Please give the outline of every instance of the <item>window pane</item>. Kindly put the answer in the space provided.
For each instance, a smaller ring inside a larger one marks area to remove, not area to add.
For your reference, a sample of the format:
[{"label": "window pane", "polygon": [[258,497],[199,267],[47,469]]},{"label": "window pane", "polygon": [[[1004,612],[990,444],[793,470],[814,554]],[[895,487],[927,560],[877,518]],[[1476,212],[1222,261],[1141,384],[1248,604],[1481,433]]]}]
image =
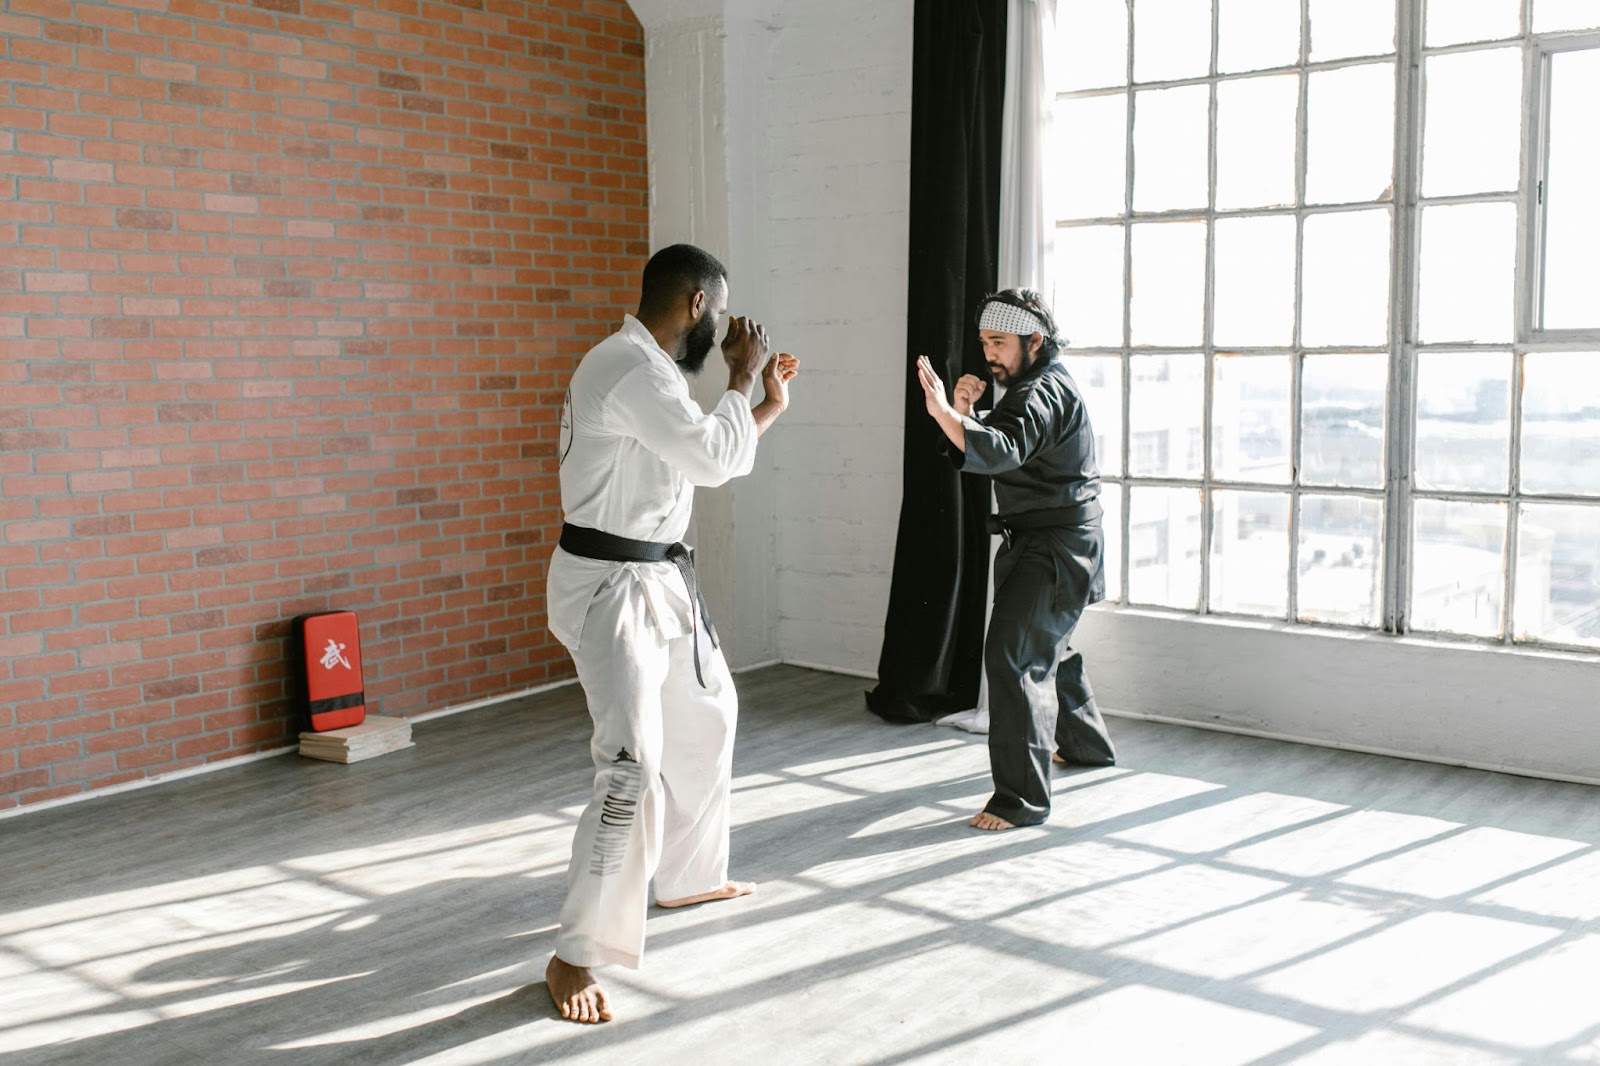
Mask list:
[{"label": "window pane", "polygon": [[1381,200],[1391,198],[1394,107],[1394,64],[1377,63],[1317,72],[1309,75],[1307,110],[1307,154],[1306,203],[1350,203]]},{"label": "window pane", "polygon": [[1223,73],[1292,66],[1298,63],[1301,43],[1300,6],[1291,0],[1221,0],[1218,12],[1218,72]]},{"label": "window pane", "polygon": [[1524,355],[1520,483],[1523,492],[1600,495],[1600,352],[1576,353],[1531,353]]},{"label": "window pane", "polygon": [[1199,489],[1130,486],[1129,545],[1129,602],[1195,610],[1199,600],[1201,533],[1201,498]]},{"label": "window pane", "polygon": [[1120,347],[1123,341],[1124,283],[1124,228],[1120,226],[1064,227],[1057,230],[1053,247],[1055,291],[1052,303],[1062,330],[1071,345],[1081,347]]},{"label": "window pane", "polygon": [[1102,476],[1120,476],[1122,472],[1121,446],[1122,428],[1122,361],[1120,356],[1066,356],[1064,361],[1081,394],[1094,433],[1096,461]]},{"label": "window pane", "polygon": [[1288,602],[1289,496],[1281,494],[1218,490],[1212,492],[1212,533],[1209,593],[1211,610],[1282,618],[1286,615]]},{"label": "window pane", "polygon": [[1132,237],[1132,264],[1131,325],[1133,345],[1183,346],[1202,342],[1206,224],[1199,221],[1134,225]]},{"label": "window pane", "polygon": [[1301,620],[1372,626],[1380,622],[1382,510],[1382,500],[1350,496],[1304,496],[1300,497],[1300,521],[1298,551],[1298,613]]},{"label": "window pane", "polygon": [[1413,629],[1497,638],[1501,634],[1504,592],[1503,558],[1506,532],[1507,505],[1497,502],[1423,500],[1414,503],[1414,548],[1410,622]]},{"label": "window pane", "polygon": [[1260,347],[1290,345],[1293,339],[1294,311],[1295,218],[1286,216],[1220,219],[1215,223],[1213,337],[1216,345]]},{"label": "window pane", "polygon": [[1056,66],[1059,91],[1068,91],[1124,85],[1127,80],[1127,54],[1128,12],[1126,0],[1074,0],[1059,7],[1057,15],[1057,39],[1061,53],[1061,62]]},{"label": "window pane", "polygon": [[1302,365],[1301,441],[1300,483],[1375,488],[1382,485],[1384,466],[1384,417],[1388,356],[1380,354],[1358,355],[1306,355]]},{"label": "window pane", "polygon": [[1295,147],[1299,84],[1298,75],[1279,75],[1218,82],[1217,88],[1217,172],[1216,206],[1221,209],[1291,205],[1295,202]]},{"label": "window pane", "polygon": [[1419,354],[1417,364],[1417,411],[1415,465],[1417,487],[1432,490],[1502,492],[1507,491],[1512,357],[1509,352],[1428,352]]},{"label": "window pane", "polygon": [[1519,186],[1522,63],[1520,48],[1430,56],[1426,61],[1425,115],[1422,184],[1423,196],[1445,196],[1480,192],[1514,190]]},{"label": "window pane", "polygon": [[1203,400],[1204,356],[1197,352],[1174,355],[1134,355],[1130,361],[1131,386],[1130,397],[1129,473],[1134,476],[1178,478],[1199,478],[1203,471]]},{"label": "window pane", "polygon": [[1059,217],[1067,219],[1103,218],[1123,215],[1126,209],[1126,179],[1127,94],[1119,93],[1105,96],[1070,98],[1059,101],[1055,112],[1053,125],[1057,140],[1054,173],[1061,176]]},{"label": "window pane", "polygon": [[1114,602],[1120,601],[1122,597],[1121,576],[1122,542],[1122,510],[1123,486],[1115,483],[1103,483],[1100,499],[1103,509],[1102,525],[1105,539],[1104,564],[1105,595],[1107,600]]},{"label": "window pane", "polygon": [[1310,58],[1315,62],[1354,56],[1391,54],[1395,48],[1395,0],[1309,0]]},{"label": "window pane", "polygon": [[1289,356],[1243,356],[1220,353],[1215,357],[1212,411],[1213,476],[1220,479],[1267,483],[1287,483],[1290,478],[1291,365]]},{"label": "window pane", "polygon": [[1380,346],[1388,343],[1390,216],[1387,210],[1308,215],[1304,224],[1301,344],[1307,347],[1347,345]]},{"label": "window pane", "polygon": [[1593,0],[1537,0],[1533,5],[1533,30],[1538,33],[1595,28],[1600,27],[1600,5]]},{"label": "window pane", "polygon": [[1135,80],[1142,83],[1204,76],[1210,72],[1211,8],[1210,0],[1139,0],[1134,5],[1134,64]]},{"label": "window pane", "polygon": [[1208,164],[1207,160],[1209,89],[1203,85],[1135,93],[1134,131],[1135,171],[1133,202],[1136,212],[1206,207],[1207,201]]},{"label": "window pane", "polygon": [[1600,49],[1555,54],[1551,61],[1549,144],[1545,193],[1543,329],[1600,327],[1600,217],[1600,139],[1595,132],[1595,101],[1600,100]]},{"label": "window pane", "polygon": [[1520,508],[1516,583],[1515,634],[1518,639],[1540,639],[1554,642],[1600,646],[1600,508],[1572,505],[1525,504]]},{"label": "window pane", "polygon": [[1434,47],[1463,43],[1503,39],[1520,35],[1520,0],[1428,0],[1426,16],[1426,46]]},{"label": "window pane", "polygon": [[1422,210],[1419,297],[1419,337],[1425,343],[1510,341],[1513,329],[1516,206],[1509,203],[1428,206]]}]

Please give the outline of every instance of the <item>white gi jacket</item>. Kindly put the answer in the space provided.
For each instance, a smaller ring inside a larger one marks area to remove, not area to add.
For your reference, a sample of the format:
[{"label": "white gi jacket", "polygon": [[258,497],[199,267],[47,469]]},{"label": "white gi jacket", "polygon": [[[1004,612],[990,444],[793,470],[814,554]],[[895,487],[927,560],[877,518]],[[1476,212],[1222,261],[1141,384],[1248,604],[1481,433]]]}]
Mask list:
[{"label": "white gi jacket", "polygon": [[[630,539],[661,542],[679,542],[688,529],[695,485],[716,486],[752,470],[758,435],[748,399],[738,391],[727,391],[709,415],[693,399],[683,372],[637,319],[629,314],[620,330],[588,352],[574,373],[563,407],[559,447],[561,497],[566,522]],[[621,568],[638,572],[649,609],[663,636],[682,636],[691,632],[690,604],[683,580],[673,563],[616,563],[573,556],[558,547],[552,557],[547,582],[547,613],[550,630],[569,650],[579,647],[585,616],[596,589]]]}]

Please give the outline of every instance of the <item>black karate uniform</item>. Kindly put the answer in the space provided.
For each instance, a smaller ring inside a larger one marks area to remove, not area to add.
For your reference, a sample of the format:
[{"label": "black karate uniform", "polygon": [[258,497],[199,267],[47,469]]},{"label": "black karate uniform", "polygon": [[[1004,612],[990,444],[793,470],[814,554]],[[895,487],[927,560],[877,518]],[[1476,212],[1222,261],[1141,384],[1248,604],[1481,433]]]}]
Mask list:
[{"label": "black karate uniform", "polygon": [[1050,758],[1053,749],[1071,764],[1111,765],[1115,752],[1085,674],[1082,656],[1068,644],[1083,610],[1104,598],[1104,541],[1092,428],[1081,395],[1063,363],[1057,359],[1037,364],[1011,385],[984,422],[964,418],[965,452],[951,446],[947,453],[959,469],[992,477],[998,511],[989,526],[1006,537],[995,561],[995,597],[984,648],[990,715],[989,745],[995,792],[984,810],[1017,826],[1043,823],[1051,809]]}]

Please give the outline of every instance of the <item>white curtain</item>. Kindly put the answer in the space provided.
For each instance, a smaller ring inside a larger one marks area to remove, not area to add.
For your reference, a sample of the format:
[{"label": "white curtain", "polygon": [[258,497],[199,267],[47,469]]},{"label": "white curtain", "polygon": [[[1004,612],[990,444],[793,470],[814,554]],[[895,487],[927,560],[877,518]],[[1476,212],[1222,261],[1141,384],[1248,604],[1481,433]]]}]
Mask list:
[{"label": "white curtain", "polygon": [[[998,263],[998,288],[1030,288],[1045,292],[1046,274],[1055,229],[1046,176],[1053,142],[1051,128],[1054,94],[1047,58],[1052,55],[1056,0],[1009,0],[1007,30],[1007,69],[1003,114]],[[977,707],[942,718],[939,722],[979,733],[988,731],[987,674],[981,675]],[[999,543],[993,540],[986,614],[993,608],[993,554]]]},{"label": "white curtain", "polygon": [[1007,75],[1004,104],[1000,201],[998,281],[1000,288],[1024,287],[1044,291],[1047,267],[1055,228],[1046,176],[1052,144],[1051,127],[1054,93],[1047,57],[1053,53],[1050,40],[1054,31],[1056,0],[1008,0]]}]

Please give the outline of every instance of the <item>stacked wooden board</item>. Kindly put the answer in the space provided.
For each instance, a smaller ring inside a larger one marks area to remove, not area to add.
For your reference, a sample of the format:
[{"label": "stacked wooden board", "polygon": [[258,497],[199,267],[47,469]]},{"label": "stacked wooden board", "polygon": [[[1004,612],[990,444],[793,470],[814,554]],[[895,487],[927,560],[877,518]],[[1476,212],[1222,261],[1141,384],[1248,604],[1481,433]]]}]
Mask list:
[{"label": "stacked wooden board", "polygon": [[369,715],[360,724],[322,732],[302,732],[299,736],[299,752],[302,756],[341,763],[353,763],[412,746],[410,721],[405,719]]}]

